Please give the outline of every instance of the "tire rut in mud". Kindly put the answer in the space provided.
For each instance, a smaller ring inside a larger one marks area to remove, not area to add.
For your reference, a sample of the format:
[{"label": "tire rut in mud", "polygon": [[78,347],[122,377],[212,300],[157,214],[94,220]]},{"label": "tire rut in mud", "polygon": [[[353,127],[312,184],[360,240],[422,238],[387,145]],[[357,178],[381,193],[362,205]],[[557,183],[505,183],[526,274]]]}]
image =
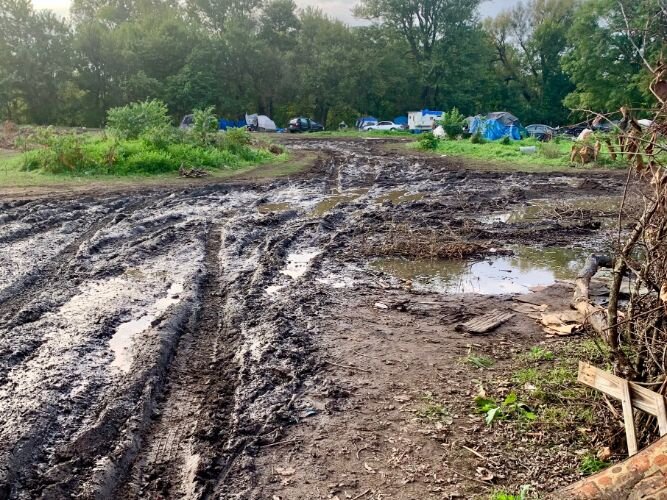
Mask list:
[{"label": "tire rut in mud", "polygon": [[238,366],[234,359],[238,344],[238,331],[226,323],[224,316],[225,285],[222,281],[220,268],[221,228],[214,225],[207,236],[205,253],[206,275],[201,288],[201,303],[196,322],[181,339],[169,372],[164,396],[155,413],[156,418],[144,439],[142,450],[135,462],[128,487],[120,488],[121,497],[150,498],[201,497],[207,489],[209,480],[216,476],[210,469],[222,458],[220,444],[226,441],[237,378]]}]

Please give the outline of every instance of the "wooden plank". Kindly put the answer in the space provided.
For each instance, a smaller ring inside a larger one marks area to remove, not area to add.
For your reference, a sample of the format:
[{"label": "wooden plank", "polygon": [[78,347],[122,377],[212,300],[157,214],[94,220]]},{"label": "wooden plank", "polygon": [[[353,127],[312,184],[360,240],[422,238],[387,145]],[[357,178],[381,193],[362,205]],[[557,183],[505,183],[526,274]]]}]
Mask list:
[{"label": "wooden plank", "polygon": [[628,442],[629,454],[633,455],[637,449],[636,438],[632,413],[632,406],[657,417],[661,437],[667,434],[667,414],[665,397],[658,393],[599,369],[581,361],[579,365],[578,381],[622,401],[625,427]]},{"label": "wooden plank", "polygon": [[627,381],[623,380],[624,383],[621,384],[622,396],[622,404],[628,451],[629,456],[633,456],[638,452],[638,448],[634,424],[634,418],[632,406],[632,401],[630,395],[630,389]]},{"label": "wooden plank", "polygon": [[456,331],[465,331],[471,333],[480,334],[485,333],[494,329],[513,317],[514,317],[514,313],[500,311],[496,309],[481,316],[472,319],[465,323],[456,326]]},{"label": "wooden plank", "polygon": [[[622,385],[627,381],[621,378],[583,362],[579,362],[579,368],[578,381],[622,401],[623,393]],[[633,406],[645,412],[657,417],[661,436],[667,434],[667,413],[665,409],[665,398],[661,395],[632,382],[628,382],[632,402]]]}]

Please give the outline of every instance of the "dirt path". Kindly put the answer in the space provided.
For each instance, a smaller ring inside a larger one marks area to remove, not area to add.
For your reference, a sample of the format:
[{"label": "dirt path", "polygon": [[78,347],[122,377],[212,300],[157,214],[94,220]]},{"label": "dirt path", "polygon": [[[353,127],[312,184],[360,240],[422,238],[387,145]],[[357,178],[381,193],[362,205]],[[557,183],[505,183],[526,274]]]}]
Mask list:
[{"label": "dirt path", "polygon": [[[623,173],[547,174],[475,171],[453,159],[432,159],[387,151],[380,141],[291,139],[288,147],[324,158],[305,176],[262,183],[192,185],[184,189],[162,187],[146,192],[98,192],[74,198],[18,199],[1,203],[0,231],[0,498],[276,498],[425,498],[485,491],[493,484],[520,484],[532,475],[548,482],[549,458],[527,464],[529,448],[497,460],[495,479],[478,479],[473,457],[456,443],[474,448],[488,436],[477,415],[470,416],[470,393],[481,374],[460,362],[472,348],[507,356],[545,337],[531,319],[519,315],[489,336],[477,340],[454,330],[455,324],[492,308],[509,308],[511,294],[528,291],[520,271],[499,281],[499,292],[459,295],[457,291],[481,291],[462,263],[455,276],[422,281],[423,268],[407,272],[394,257],[401,241],[472,242],[483,250],[513,248],[522,256],[539,245],[560,246],[576,243],[598,247],[606,237],[604,208],[563,210],[562,200],[589,200],[621,193]],[[415,414],[424,398],[447,405],[451,418],[425,425]],[[540,216],[525,208],[536,198],[549,205]],[[542,487],[549,489],[577,476],[570,470]],[[568,289],[556,284],[551,302],[567,301]],[[538,278],[555,284],[546,264],[537,262]],[[524,463],[523,472],[513,479],[497,471]]]}]

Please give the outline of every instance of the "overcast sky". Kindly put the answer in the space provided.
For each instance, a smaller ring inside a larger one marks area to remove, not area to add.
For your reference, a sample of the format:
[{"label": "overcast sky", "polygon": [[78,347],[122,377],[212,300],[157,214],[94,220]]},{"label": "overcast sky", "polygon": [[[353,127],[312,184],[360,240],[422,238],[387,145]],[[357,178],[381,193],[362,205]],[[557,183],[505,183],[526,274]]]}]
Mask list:
[{"label": "overcast sky", "polygon": [[[345,22],[351,24],[359,24],[360,20],[355,20],[352,15],[351,10],[358,0],[295,0],[299,6],[313,5],[321,8],[324,12]],[[519,2],[521,0],[487,0],[482,3],[480,10],[483,17],[492,16],[504,8],[511,6]],[[60,14],[65,16],[68,12],[70,0],[33,0],[33,5],[38,9],[49,8]]]}]

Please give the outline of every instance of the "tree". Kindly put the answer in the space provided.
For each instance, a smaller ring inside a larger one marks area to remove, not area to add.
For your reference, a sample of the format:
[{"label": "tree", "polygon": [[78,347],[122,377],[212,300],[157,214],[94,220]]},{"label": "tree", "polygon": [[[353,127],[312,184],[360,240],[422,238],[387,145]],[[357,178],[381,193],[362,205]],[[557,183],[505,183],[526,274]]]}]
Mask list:
[{"label": "tree", "polygon": [[644,58],[654,64],[667,47],[667,13],[661,0],[590,0],[580,6],[569,34],[569,39],[572,49],[563,56],[563,65],[577,88],[567,96],[566,103],[570,108],[589,109],[600,112],[616,111],[623,105],[636,108],[649,107],[654,100],[647,87],[648,72],[644,66]]}]

